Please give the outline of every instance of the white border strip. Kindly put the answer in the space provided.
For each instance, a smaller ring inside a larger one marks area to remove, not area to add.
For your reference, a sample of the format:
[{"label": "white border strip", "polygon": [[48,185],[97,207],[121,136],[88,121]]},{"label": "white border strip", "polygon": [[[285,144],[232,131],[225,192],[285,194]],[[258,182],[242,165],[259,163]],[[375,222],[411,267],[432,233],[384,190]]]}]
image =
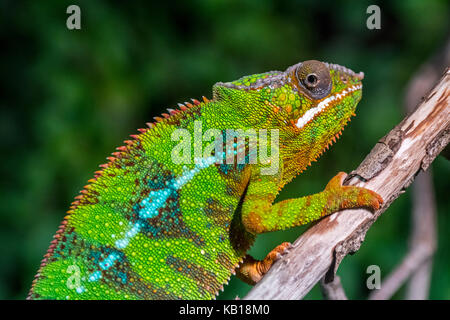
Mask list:
[{"label": "white border strip", "polygon": [[359,90],[362,88],[362,84],[357,84],[340,92],[325,99],[320,102],[317,106],[306,111],[304,115],[298,119],[296,125],[298,128],[302,128],[318,114],[324,110],[329,104],[335,100],[339,100],[343,99],[346,95],[354,91]]}]

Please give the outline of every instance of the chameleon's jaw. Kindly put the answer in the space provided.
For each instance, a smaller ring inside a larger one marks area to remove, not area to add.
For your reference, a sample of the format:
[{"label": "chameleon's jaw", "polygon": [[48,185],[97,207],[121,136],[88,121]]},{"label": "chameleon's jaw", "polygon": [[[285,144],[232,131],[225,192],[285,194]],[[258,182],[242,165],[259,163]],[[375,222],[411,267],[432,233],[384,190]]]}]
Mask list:
[{"label": "chameleon's jaw", "polygon": [[347,88],[341,91],[329,96],[321,101],[314,107],[308,110],[298,119],[297,118],[296,127],[300,129],[304,127],[308,123],[325,110],[330,106],[337,105],[345,98],[354,92],[362,89],[362,83],[360,82]]}]

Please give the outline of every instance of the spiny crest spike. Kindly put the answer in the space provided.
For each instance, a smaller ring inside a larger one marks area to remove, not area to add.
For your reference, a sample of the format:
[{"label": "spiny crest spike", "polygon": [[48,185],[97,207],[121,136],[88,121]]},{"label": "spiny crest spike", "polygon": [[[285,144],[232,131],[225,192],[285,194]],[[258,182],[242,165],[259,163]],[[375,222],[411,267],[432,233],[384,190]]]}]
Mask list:
[{"label": "spiny crest spike", "polygon": [[155,125],[151,122],[147,122],[146,124],[149,128],[153,128],[154,126]]},{"label": "spiny crest spike", "polygon": [[201,102],[196,99],[191,99],[195,105],[199,105],[200,103]]},{"label": "spiny crest spike", "polygon": [[158,122],[160,122],[164,119],[162,118],[157,116],[152,118],[154,119],[154,120]]},{"label": "spiny crest spike", "polygon": [[57,230],[56,233],[62,233],[65,231],[63,230],[65,229],[61,228]]},{"label": "spiny crest spike", "polygon": [[190,108],[192,108],[194,105],[188,102],[185,102],[186,106]]},{"label": "spiny crest spike", "polygon": [[170,115],[166,113],[162,113],[163,117],[165,118],[169,118],[170,116]]},{"label": "spiny crest spike", "polygon": [[147,130],[148,129],[142,128],[138,128],[140,129],[136,129],[141,133],[145,133]]},{"label": "spiny crest spike", "polygon": [[116,150],[122,151],[126,151],[127,149],[127,147],[125,146],[119,146],[121,147],[117,147]]},{"label": "spiny crest spike", "polygon": [[206,103],[207,103],[211,100],[208,99],[204,96],[202,96],[203,101]]}]

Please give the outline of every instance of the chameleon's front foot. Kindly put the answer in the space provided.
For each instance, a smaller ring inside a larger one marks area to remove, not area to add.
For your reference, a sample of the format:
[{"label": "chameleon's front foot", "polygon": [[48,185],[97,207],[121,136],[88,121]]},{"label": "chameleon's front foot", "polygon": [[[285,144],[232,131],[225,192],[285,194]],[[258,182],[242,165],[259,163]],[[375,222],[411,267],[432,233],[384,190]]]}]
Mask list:
[{"label": "chameleon's front foot", "polygon": [[292,246],[290,242],[284,242],[276,247],[270,252],[267,255],[263,260],[255,260],[251,255],[246,255],[243,262],[237,270],[237,276],[243,281],[251,285],[255,284],[262,279],[262,278],[269,270],[275,261],[279,260],[283,255],[287,253]]},{"label": "chameleon's front foot", "polygon": [[338,210],[356,208],[367,208],[374,211],[378,210],[384,201],[381,196],[375,192],[362,187],[350,186],[345,186],[342,184],[347,175],[345,172],[339,172],[336,176],[331,179],[327,185],[324,191],[329,197],[329,198],[332,203],[330,206],[337,211]]}]

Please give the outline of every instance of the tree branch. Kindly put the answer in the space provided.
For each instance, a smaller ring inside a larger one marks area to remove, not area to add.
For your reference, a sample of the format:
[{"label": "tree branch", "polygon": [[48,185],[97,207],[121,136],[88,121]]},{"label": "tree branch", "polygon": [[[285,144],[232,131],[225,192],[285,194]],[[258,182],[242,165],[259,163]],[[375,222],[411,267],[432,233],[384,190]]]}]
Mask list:
[{"label": "tree branch", "polygon": [[413,229],[410,244],[412,248],[422,245],[426,248],[428,248],[427,257],[422,265],[412,274],[407,287],[406,294],[406,299],[415,300],[423,300],[428,298],[431,278],[432,266],[432,259],[437,247],[437,221],[436,208],[431,170],[427,172],[422,172],[418,177],[413,187]]},{"label": "tree branch", "polygon": [[425,245],[419,245],[410,249],[410,252],[406,256],[400,265],[388,276],[386,280],[382,282],[380,290],[373,291],[369,298],[369,299],[374,300],[385,300],[391,298],[394,293],[404,284],[407,279],[430,258],[434,250]]},{"label": "tree branch", "polygon": [[[369,295],[369,299],[376,299],[380,300],[389,299],[405,282],[409,280],[406,292],[406,299],[427,299],[432,268],[432,257],[436,248],[436,244],[437,238],[435,204],[431,170],[419,174],[412,185],[412,200],[413,204],[412,215],[412,225],[410,239],[410,246],[409,251],[401,263],[391,273],[383,282],[380,290],[374,291]],[[450,65],[450,37],[444,47],[439,50],[433,57],[420,67],[409,83],[406,90],[404,107],[407,113],[413,112],[419,101],[433,86],[439,78],[441,65]]]},{"label": "tree branch", "polygon": [[333,281],[335,273],[340,263],[345,256],[358,250],[368,229],[390,205],[410,184],[421,170],[426,170],[434,159],[450,141],[450,71],[448,67],[443,76],[419,107],[376,144],[370,153],[357,169],[349,174],[346,181],[349,185],[355,185],[371,189],[381,195],[385,201],[383,207],[373,214],[364,209],[344,210],[324,218],[309,229],[296,240],[290,252],[275,263],[266,275],[249,293],[244,299],[302,299],[323,276],[326,283]]},{"label": "tree branch", "polygon": [[326,300],[348,300],[341,283],[340,278],[339,276],[335,276],[332,282],[325,282],[325,278],[320,279],[320,285],[322,294]]}]

